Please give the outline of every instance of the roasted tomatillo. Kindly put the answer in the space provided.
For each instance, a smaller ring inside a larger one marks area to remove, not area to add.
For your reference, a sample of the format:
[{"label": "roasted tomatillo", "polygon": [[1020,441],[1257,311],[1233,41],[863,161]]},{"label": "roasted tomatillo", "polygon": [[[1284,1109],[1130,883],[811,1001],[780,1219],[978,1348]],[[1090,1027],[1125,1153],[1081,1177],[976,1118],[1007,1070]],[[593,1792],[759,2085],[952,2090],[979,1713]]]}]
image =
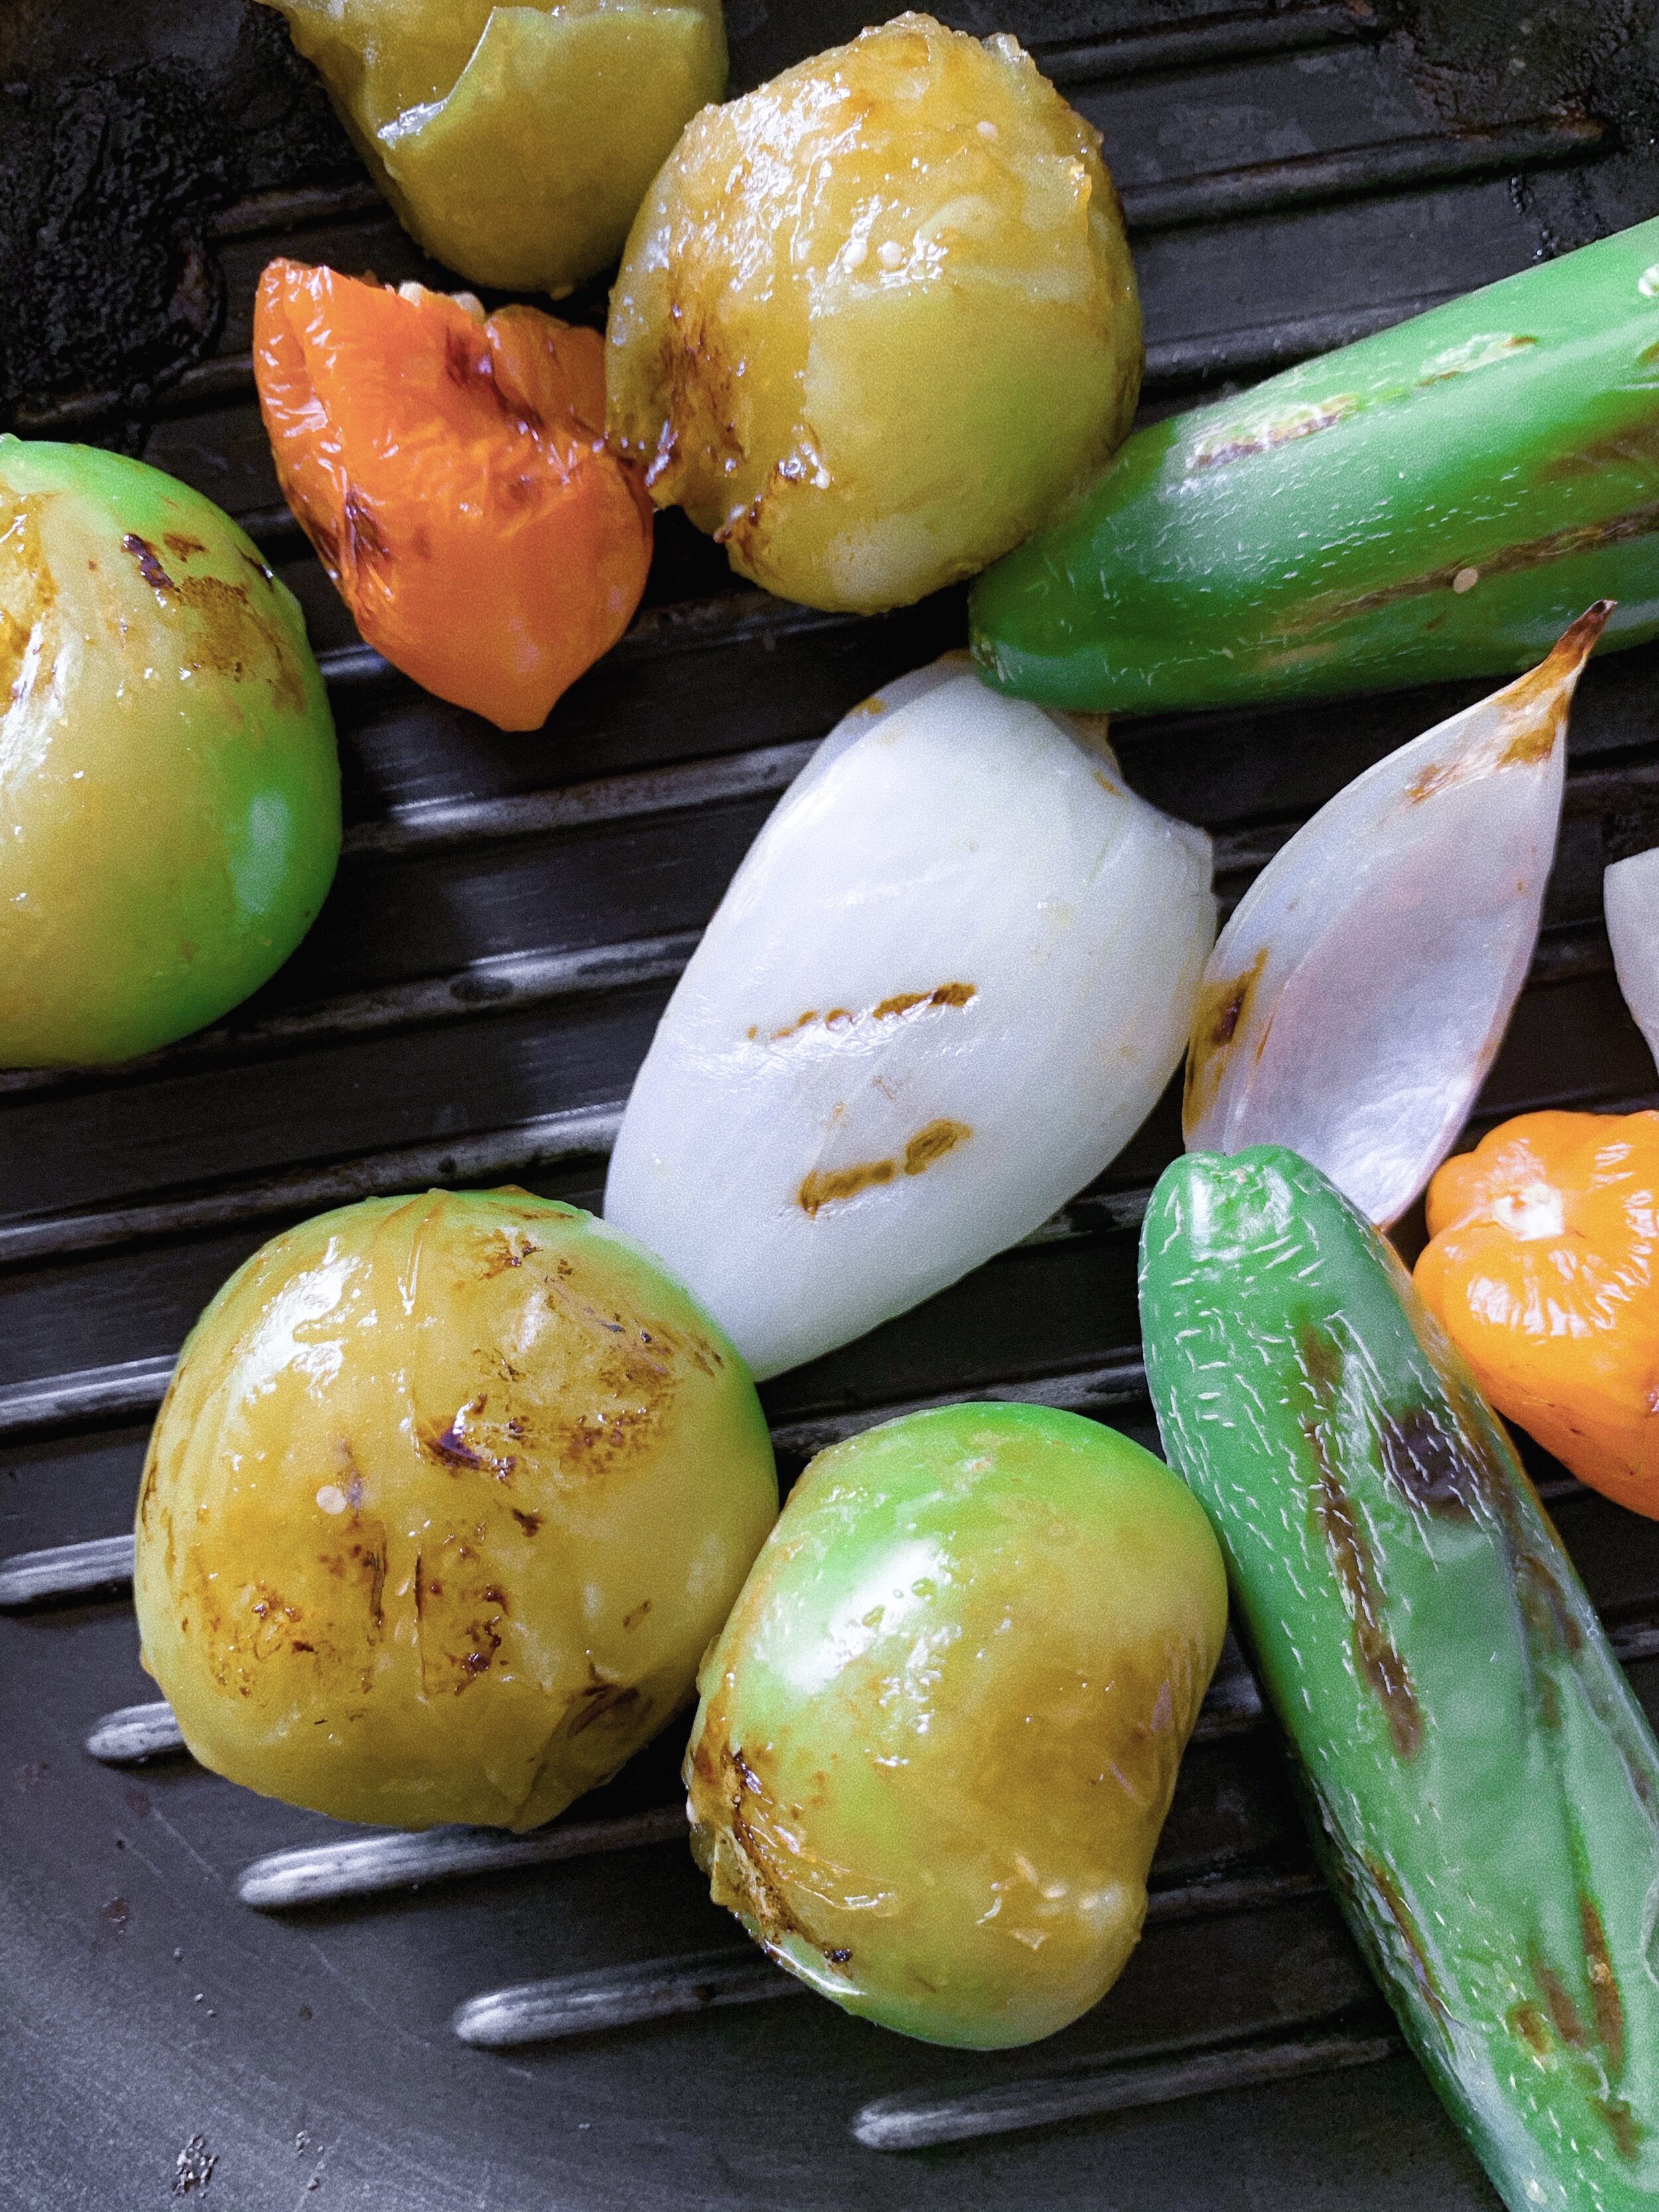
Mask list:
[{"label": "roasted tomatillo", "polygon": [[748,96],[696,117],[641,206],[611,297],[607,381],[612,441],[649,465],[652,495],[725,543],[733,568],[783,597],[827,608],[870,611],[907,603],[975,571],[1020,541],[1072,485],[1101,465],[1123,435],[1135,404],[1142,362],[1140,316],[1120,208],[1094,130],[1068,106],[1011,36],[979,40],[909,13],[786,71]]},{"label": "roasted tomatillo", "polygon": [[254,1789],[346,1819],[416,1828],[454,1821],[531,1828],[616,1771],[690,1696],[699,1657],[718,1629],[777,1510],[771,1447],[751,1382],[724,1338],[641,1247],[580,1210],[513,1190],[371,1200],[317,1218],[266,1244],[220,1291],[188,1340],[152,1440],[138,1505],[136,1593],[144,1656],[202,1763]]},{"label": "roasted tomatillo", "polygon": [[500,8],[490,0],[269,0],[287,18],[296,48],[317,64],[346,126],[406,228],[440,262],[475,283],[562,295],[613,262],[646,190],[690,116],[725,91],[726,52],[720,0],[534,0]]},{"label": "roasted tomatillo", "polygon": [[338,769],[330,710],[298,605],[240,530],[200,494],[136,460],[94,448],[3,438],[0,453],[0,1066],[118,1061],[155,1048],[218,1018],[265,981],[286,959],[314,920],[332,879],[341,837]]},{"label": "roasted tomatillo", "polygon": [[968,1405],[897,1419],[820,1455],[798,1484],[699,1679],[702,1696],[687,1763],[694,1848],[714,1891],[775,1959],[850,2011],[932,2042],[990,2048],[1026,2043],[1061,2028],[1094,2004],[1120,1974],[1141,1931],[1147,1872],[1183,1751],[1219,1653],[1227,1614],[1223,1565],[1201,1509],[1163,1464],[1121,1435],[1071,1413],[1025,1405]]}]

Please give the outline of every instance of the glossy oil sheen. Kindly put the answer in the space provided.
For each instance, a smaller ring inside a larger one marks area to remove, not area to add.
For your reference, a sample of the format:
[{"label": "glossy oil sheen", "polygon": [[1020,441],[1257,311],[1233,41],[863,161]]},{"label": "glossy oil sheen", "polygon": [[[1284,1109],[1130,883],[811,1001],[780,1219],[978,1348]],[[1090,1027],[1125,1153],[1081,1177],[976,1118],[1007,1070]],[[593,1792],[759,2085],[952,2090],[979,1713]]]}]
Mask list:
[{"label": "glossy oil sheen", "polygon": [[1101,465],[1128,428],[1142,365],[1139,310],[1119,205],[1093,130],[1065,103],[1012,37],[981,41],[910,13],[787,70],[751,94],[695,118],[639,210],[611,302],[608,384],[612,442],[649,466],[652,494],[725,542],[732,567],[785,599],[862,612],[906,604],[975,571],[1025,537],[1065,491]]},{"label": "glossy oil sheen", "polygon": [[114,1061],[149,1051],[218,1018],[275,973],[313,921],[332,879],[341,840],[339,775],[330,710],[298,605],[238,526],[198,492],[119,453],[0,438],[0,1066]]},{"label": "glossy oil sheen", "polygon": [[801,1364],[915,1304],[1035,1229],[1106,1166],[1151,1110],[1177,1063],[1215,924],[1208,837],[1131,794],[1097,728],[991,694],[958,654],[901,678],[848,714],[795,781],[744,860],[666,1008],[631,1094],[612,1157],[605,1211],[658,1254],[719,1320],[759,1376]]},{"label": "glossy oil sheen", "polygon": [[189,1339],[151,1442],[138,1505],[136,1595],[145,1659],[199,1760],[251,1788],[347,1819],[416,1828],[456,1821],[528,1829],[611,1773],[678,1710],[777,1509],[771,1445],[751,1383],[727,1342],[644,1252],[580,1209],[506,1190],[373,1200],[319,1217],[267,1243],[222,1288]]},{"label": "glossy oil sheen", "polygon": [[1653,1400],[1659,1364],[1659,1112],[1626,1115],[1550,1111],[1516,1117],[1489,1133],[1474,1150],[1447,1161],[1430,1186],[1426,1212],[1430,1240],[1413,1271],[1417,1288],[1466,1358],[1492,1402],[1587,1482],[1634,1510],[1659,1518],[1659,1414]]},{"label": "glossy oil sheen", "polygon": [[489,0],[270,0],[287,17],[296,47],[317,64],[346,125],[404,225],[433,257],[476,283],[562,295],[613,262],[646,190],[690,116],[725,91],[727,53],[720,0],[562,0],[494,7]]},{"label": "glossy oil sheen", "polygon": [[988,679],[1013,692],[1074,708],[1147,711],[1218,706],[1508,672],[1535,661],[1587,604],[1616,599],[1608,643],[1633,645],[1659,631],[1659,221],[1652,221],[1524,272],[1228,398],[1140,430],[1076,505],[976,586],[971,609],[975,652]]},{"label": "glossy oil sheen", "polygon": [[1263,1146],[1233,1158],[1193,1155],[1171,1165],[1156,1189],[1143,1233],[1141,1298],[1148,1372],[1165,1448],[1213,1519],[1263,1687],[1288,1738],[1305,1789],[1311,1829],[1352,1929],[1420,2058],[1511,2212],[1637,2212],[1659,2197],[1659,1987],[1651,1962],[1652,1901],[1659,1884],[1659,1751],[1572,1568],[1497,1422],[1383,1242],[1318,1171],[1283,1149]]},{"label": "glossy oil sheen", "polygon": [[1493,1060],[1531,963],[1561,814],[1569,708],[1579,674],[1607,616],[1605,603],[1585,613],[1538,669],[1389,756],[1338,793],[1277,853],[1235,908],[1206,969],[1188,1053],[1182,1127],[1190,1150],[1237,1152],[1263,1141],[1285,1145],[1320,1167],[1368,1218],[1385,1224],[1403,1213],[1453,1144]]},{"label": "glossy oil sheen", "polygon": [[798,1484],[701,1676],[702,1701],[686,1764],[695,1848],[714,1891],[777,1960],[851,2011],[926,2040],[988,2048],[1026,2042],[1059,2029],[1097,2002],[1121,1972],[1140,1932],[1147,1869],[1225,1627],[1224,1576],[1214,1539],[1190,1495],[1156,1459],[1127,1439],[1078,1415],[1029,1406],[969,1405],[899,1418],[819,1455]]}]

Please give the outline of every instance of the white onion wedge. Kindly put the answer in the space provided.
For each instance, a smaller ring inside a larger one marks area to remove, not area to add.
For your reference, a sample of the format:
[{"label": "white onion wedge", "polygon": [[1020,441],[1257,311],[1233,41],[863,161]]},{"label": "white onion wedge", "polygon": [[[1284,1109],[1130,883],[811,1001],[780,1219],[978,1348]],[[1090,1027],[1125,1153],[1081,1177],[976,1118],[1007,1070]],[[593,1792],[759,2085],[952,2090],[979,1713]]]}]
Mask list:
[{"label": "white onion wedge", "polygon": [[1619,984],[1626,1001],[1656,1060],[1659,1064],[1659,846],[1607,867],[1603,879],[1604,913]]},{"label": "white onion wedge", "polygon": [[1178,1062],[1215,926],[1209,839],[1131,795],[1094,727],[985,690],[960,654],[894,683],[843,719],[785,795],[740,868],[663,1017],[624,1115],[606,1187],[605,1216],[652,1248],[722,1324],[759,1376],[809,1360],[920,1302],[1034,1229],[1109,1164],[1149,1111]]},{"label": "white onion wedge", "polygon": [[1541,665],[1389,756],[1341,791],[1269,862],[1231,917],[1207,966],[1189,1053],[1183,1123],[1188,1149],[1232,1152],[1263,1141],[1285,1146],[1317,1164],[1374,1223],[1389,1224],[1413,1201],[1453,1144],[1494,1056],[1531,961],[1560,817],[1568,711],[1577,678],[1612,607],[1602,601],[1574,623]]}]

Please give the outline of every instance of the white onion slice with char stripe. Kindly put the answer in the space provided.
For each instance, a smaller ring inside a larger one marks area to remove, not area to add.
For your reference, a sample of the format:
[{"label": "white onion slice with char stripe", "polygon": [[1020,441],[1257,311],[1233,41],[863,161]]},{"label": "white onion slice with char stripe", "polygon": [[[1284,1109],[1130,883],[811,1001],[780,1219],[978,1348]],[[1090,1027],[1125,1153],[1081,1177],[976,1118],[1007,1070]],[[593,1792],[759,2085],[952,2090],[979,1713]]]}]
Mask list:
[{"label": "white onion slice with char stripe", "polygon": [[1532,958],[1561,814],[1568,711],[1579,674],[1612,609],[1602,601],[1575,622],[1540,666],[1391,754],[1341,791],[1277,854],[1235,909],[1207,966],[1188,1059],[1184,1124],[1188,1148],[1232,1152],[1264,1141],[1288,1146],[1319,1166],[1372,1221],[1387,1225],[1412,1203],[1454,1143],[1497,1051]]},{"label": "white onion slice with char stripe", "polygon": [[605,1215],[651,1247],[706,1305],[761,1376],[809,1360],[921,1301],[1033,1230],[1105,1167],[1145,1117],[1177,1065],[1215,926],[1209,839],[1129,793],[1096,726],[991,693],[957,654],[890,686],[843,719],[785,795],[744,861],[669,1004],[635,1086],[612,1157]]}]

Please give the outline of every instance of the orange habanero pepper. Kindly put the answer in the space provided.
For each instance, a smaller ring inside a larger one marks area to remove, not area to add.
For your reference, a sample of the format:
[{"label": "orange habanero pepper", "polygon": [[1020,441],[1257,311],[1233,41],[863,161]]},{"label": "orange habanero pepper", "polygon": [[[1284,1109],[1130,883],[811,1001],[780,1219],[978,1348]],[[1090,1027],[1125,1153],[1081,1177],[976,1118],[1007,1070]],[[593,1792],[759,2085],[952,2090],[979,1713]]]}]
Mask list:
[{"label": "orange habanero pepper", "polygon": [[1491,1401],[1588,1484],[1639,1513],[1659,1518],[1659,1287],[1654,1262],[1659,1248],[1659,1113],[1646,1110],[1623,1116],[1549,1110],[1520,1116],[1492,1131],[1472,1153],[1449,1159],[1434,1177],[1426,1199],[1431,1241],[1416,1265],[1415,1285],[1465,1357]]},{"label": "orange habanero pepper", "polygon": [[281,258],[264,270],[254,311],[254,354],[260,401],[283,492],[370,645],[428,690],[511,731],[538,727],[564,690],[623,634],[643,591],[651,551],[652,507],[633,470],[605,448],[603,339],[523,305],[485,315],[478,302],[410,285],[396,289]]}]

